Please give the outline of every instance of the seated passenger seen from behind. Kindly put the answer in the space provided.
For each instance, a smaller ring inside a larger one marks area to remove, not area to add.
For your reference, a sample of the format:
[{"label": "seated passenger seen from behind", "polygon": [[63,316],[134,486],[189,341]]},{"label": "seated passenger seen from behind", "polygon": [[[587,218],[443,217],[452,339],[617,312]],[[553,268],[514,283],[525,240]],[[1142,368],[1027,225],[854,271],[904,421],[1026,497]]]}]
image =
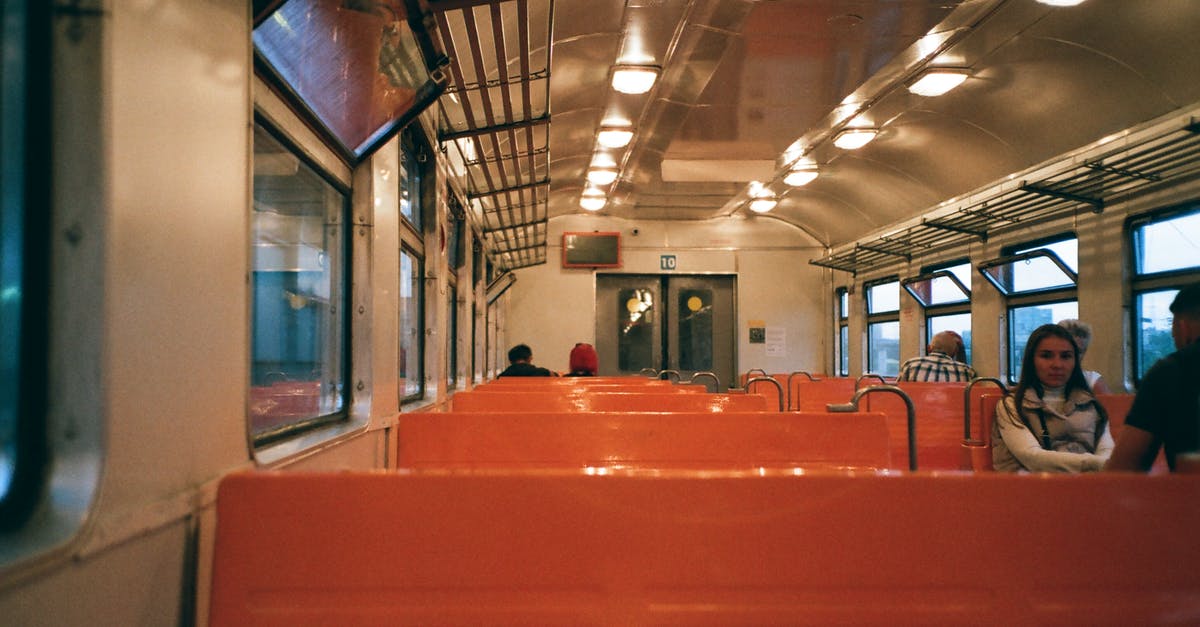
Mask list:
[{"label": "seated passenger seen from behind", "polygon": [[969,381],[976,378],[976,372],[972,367],[955,358],[959,356],[966,356],[962,338],[955,331],[943,331],[934,335],[927,348],[927,355],[911,358],[901,365],[898,381],[941,381],[945,382],[962,381]]},{"label": "seated passenger seen from behind", "polygon": [[[1058,322],[1058,324],[1069,331],[1075,340],[1079,353],[1079,359],[1081,363],[1088,350],[1092,336],[1092,329],[1090,325],[1077,319],[1065,319]],[[1082,370],[1086,380],[1094,394],[1107,394],[1111,393],[1098,371]]]},{"label": "seated passenger seen from behind", "polygon": [[1106,412],[1088,388],[1079,364],[1077,348],[1070,333],[1058,324],[1047,324],[1037,328],[1031,335],[1025,348],[1018,385],[997,407],[992,432],[992,453],[995,470],[1003,472],[1088,472],[1100,470],[1112,452],[1113,444]]},{"label": "seated passenger seen from behind", "polygon": [[596,376],[598,369],[598,356],[593,346],[587,343],[577,343],[570,353],[569,359],[570,371],[566,376]]},{"label": "seated passenger seen from behind", "polygon": [[508,376],[554,376],[554,373],[545,368],[537,367],[532,364],[532,351],[530,347],[524,344],[518,344],[508,351],[508,356],[511,365],[498,375],[499,377]]}]

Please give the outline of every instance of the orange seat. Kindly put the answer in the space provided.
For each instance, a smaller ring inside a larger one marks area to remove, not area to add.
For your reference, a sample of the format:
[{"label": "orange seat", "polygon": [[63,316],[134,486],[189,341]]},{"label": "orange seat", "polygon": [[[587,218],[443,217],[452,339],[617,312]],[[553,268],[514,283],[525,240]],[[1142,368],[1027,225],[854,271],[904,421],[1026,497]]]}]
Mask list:
[{"label": "orange seat", "polygon": [[623,411],[696,412],[765,411],[769,409],[765,398],[754,395],[726,394],[700,394],[661,392],[593,392],[579,395],[540,391],[528,391],[523,390],[510,393],[469,391],[456,393],[450,400],[453,412],[554,412]]},{"label": "orange seat", "polygon": [[402,468],[582,467],[609,468],[756,468],[760,467],[813,468],[890,468],[887,428],[882,414],[682,413],[541,413],[406,413],[399,416],[397,463]]},{"label": "orange seat", "polygon": [[1200,510],[1194,504],[1200,476],[1148,477],[1124,474],[1074,476],[806,474],[767,470],[762,473],[716,472],[635,473],[593,477],[581,472],[349,472],[318,474],[263,472],[229,475],[219,484],[210,617],[214,627],[427,624],[924,624],[1152,624],[1188,622],[1200,613],[1200,549],[1192,537],[1200,526]]}]

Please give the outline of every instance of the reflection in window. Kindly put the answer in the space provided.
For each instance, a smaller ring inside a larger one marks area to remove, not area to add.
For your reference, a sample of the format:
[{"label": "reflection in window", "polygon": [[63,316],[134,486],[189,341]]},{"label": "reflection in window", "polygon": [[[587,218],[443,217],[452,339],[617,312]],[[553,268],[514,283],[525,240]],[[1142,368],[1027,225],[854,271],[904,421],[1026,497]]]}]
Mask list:
[{"label": "reflection in window", "polygon": [[900,357],[899,335],[900,329],[899,321],[868,324],[868,373],[889,376],[897,376],[899,371]]},{"label": "reflection in window", "polygon": [[621,289],[618,294],[616,319],[619,326],[618,341],[618,369],[624,372],[637,372],[645,368],[654,368],[653,354],[654,326],[655,322],[654,295],[649,289]]},{"label": "reflection in window", "polygon": [[272,70],[349,152],[359,157],[376,140],[383,136],[399,118],[413,106],[416,90],[428,79],[428,73],[403,11],[389,2],[332,2],[328,0],[288,0],[253,30],[254,49]]},{"label": "reflection in window", "polygon": [[711,290],[680,290],[677,311],[679,322],[678,327],[679,369],[683,371],[708,371],[712,369],[713,359],[713,328],[712,311],[713,295]]},{"label": "reflection in window", "polygon": [[344,352],[347,345],[347,326],[345,317],[347,246],[343,225],[348,207],[347,198],[261,127],[255,126],[254,205],[250,223],[253,243],[251,385],[249,397],[251,430],[261,444],[292,431],[288,426],[344,412],[346,405]]},{"label": "reflection in window", "polygon": [[457,383],[458,349],[458,307],[456,295],[456,287],[454,283],[450,283],[447,287],[446,299],[447,333],[446,341],[447,369],[447,390],[454,390]]},{"label": "reflection in window", "polygon": [[840,376],[848,376],[849,372],[848,357],[849,350],[848,329],[847,325],[841,325],[839,331],[839,370],[837,374]]},{"label": "reflection in window", "polygon": [[1138,327],[1137,372],[1140,378],[1158,360],[1176,351],[1172,334],[1173,315],[1168,308],[1178,292],[1177,288],[1158,291],[1137,294],[1135,306],[1139,323]]},{"label": "reflection in window", "polygon": [[402,248],[400,252],[400,285],[398,338],[399,344],[399,396],[402,401],[420,398],[423,393],[423,361],[421,353],[422,301],[421,278],[423,274],[422,260],[409,250]]},{"label": "reflection in window", "polygon": [[422,227],[421,212],[421,199],[420,188],[422,176],[421,167],[417,156],[417,149],[409,131],[405,131],[402,135],[402,139],[400,155],[401,165],[398,186],[399,191],[400,213],[417,232],[421,232]]},{"label": "reflection in window", "polygon": [[1069,318],[1078,318],[1078,303],[1073,301],[1053,303],[1042,303],[1026,306],[1009,308],[1009,328],[1010,332],[1009,351],[1009,369],[1008,376],[1011,381],[1018,381],[1023,355],[1029,336],[1037,327]]}]

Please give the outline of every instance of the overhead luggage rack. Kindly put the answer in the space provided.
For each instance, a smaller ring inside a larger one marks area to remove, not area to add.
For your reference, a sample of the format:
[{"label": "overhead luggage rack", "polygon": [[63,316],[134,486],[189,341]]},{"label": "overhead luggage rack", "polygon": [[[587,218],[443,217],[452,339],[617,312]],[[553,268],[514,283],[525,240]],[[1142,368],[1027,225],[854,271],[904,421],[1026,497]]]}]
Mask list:
[{"label": "overhead luggage rack", "polygon": [[982,194],[973,194],[965,201],[955,201],[919,220],[838,248],[826,257],[810,260],[811,264],[856,274],[901,259],[907,261],[977,240],[986,242],[989,236],[1083,211],[1102,213],[1106,205],[1125,199],[1150,187],[1200,174],[1200,123],[1193,117],[1183,123],[1176,121],[1160,126],[1144,135],[1132,134],[1119,143],[1103,142],[1058,161],[1032,169],[1027,174],[994,186]]},{"label": "overhead luggage rack", "polygon": [[462,162],[466,171],[468,205],[482,225],[488,249],[503,270],[542,264],[546,262],[546,227],[548,219],[549,168],[549,51],[551,0],[430,0],[429,5],[450,59],[450,85],[441,99],[438,138]]}]

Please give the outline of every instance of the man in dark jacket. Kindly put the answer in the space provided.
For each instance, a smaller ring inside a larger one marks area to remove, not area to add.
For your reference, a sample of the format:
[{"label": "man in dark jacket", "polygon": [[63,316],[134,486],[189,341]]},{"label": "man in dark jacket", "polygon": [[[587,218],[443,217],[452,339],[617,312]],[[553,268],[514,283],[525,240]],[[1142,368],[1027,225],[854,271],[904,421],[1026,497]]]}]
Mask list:
[{"label": "man in dark jacket", "polygon": [[1200,448],[1200,396],[1197,392],[1200,387],[1200,282],[1183,288],[1176,296],[1170,307],[1173,317],[1172,334],[1177,351],[1159,361],[1146,373],[1105,470],[1132,471],[1145,471],[1151,468],[1160,447],[1164,447],[1169,468],[1175,471],[1177,454],[1193,452]]},{"label": "man in dark jacket", "polygon": [[555,376],[552,372],[547,369],[535,366],[531,363],[532,359],[532,352],[531,348],[524,344],[518,344],[508,351],[508,356],[511,365],[498,375],[499,377],[508,376]]}]

